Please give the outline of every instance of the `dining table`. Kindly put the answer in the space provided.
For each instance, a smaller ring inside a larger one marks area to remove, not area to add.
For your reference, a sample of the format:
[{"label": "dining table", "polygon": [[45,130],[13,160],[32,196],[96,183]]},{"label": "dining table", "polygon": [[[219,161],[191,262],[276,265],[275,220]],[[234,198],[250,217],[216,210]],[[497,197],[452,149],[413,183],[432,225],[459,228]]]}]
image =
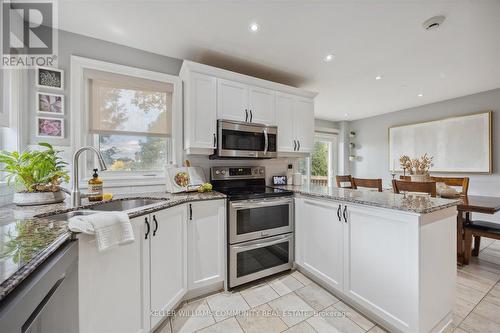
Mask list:
[{"label": "dining table", "polygon": [[472,223],[471,213],[478,213],[494,215],[500,211],[500,197],[486,196],[468,195],[460,198],[461,202],[457,207],[458,214],[457,215],[457,260],[459,264],[464,265],[464,226],[468,223]]}]

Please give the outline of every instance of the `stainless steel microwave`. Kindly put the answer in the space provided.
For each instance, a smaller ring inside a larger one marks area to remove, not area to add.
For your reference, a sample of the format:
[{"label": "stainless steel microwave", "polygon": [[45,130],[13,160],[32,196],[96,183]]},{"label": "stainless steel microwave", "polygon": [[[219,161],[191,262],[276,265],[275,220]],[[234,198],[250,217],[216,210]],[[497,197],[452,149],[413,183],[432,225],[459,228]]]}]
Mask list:
[{"label": "stainless steel microwave", "polygon": [[277,127],[260,124],[227,120],[218,120],[218,127],[217,150],[214,157],[217,158],[258,158],[262,159],[269,158],[277,158]]}]

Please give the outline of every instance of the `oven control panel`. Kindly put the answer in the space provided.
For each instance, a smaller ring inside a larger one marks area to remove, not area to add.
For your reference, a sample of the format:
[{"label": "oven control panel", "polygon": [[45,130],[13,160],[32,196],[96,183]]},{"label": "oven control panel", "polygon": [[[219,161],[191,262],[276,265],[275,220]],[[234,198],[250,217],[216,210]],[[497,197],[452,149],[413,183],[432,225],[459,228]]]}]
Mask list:
[{"label": "oven control panel", "polygon": [[216,180],[220,180],[225,179],[223,180],[240,179],[246,179],[265,178],[265,167],[261,166],[254,166],[250,167],[211,167],[211,179]]}]

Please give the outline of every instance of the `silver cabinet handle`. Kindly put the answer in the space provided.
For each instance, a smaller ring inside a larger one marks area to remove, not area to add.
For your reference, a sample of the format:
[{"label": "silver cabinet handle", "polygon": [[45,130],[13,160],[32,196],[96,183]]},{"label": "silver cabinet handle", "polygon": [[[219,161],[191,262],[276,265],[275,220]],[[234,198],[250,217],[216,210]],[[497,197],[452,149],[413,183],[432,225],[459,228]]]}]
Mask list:
[{"label": "silver cabinet handle", "polygon": [[264,155],[266,155],[268,151],[269,145],[268,134],[267,129],[265,129],[263,130],[265,142],[264,147]]},{"label": "silver cabinet handle", "polygon": [[239,209],[248,209],[258,207],[274,206],[279,205],[290,205],[292,204],[292,200],[288,199],[289,200],[284,199],[286,200],[270,200],[255,202],[250,201],[237,203],[232,203],[230,204],[232,208]]},{"label": "silver cabinet handle", "polygon": [[270,241],[262,241],[257,243],[253,243],[246,245],[244,245],[232,246],[233,249],[238,250],[250,250],[268,246],[275,245],[281,243],[285,241],[288,241],[292,239],[292,236],[286,235],[284,236],[278,236],[281,238],[276,239],[273,237],[268,240]]}]

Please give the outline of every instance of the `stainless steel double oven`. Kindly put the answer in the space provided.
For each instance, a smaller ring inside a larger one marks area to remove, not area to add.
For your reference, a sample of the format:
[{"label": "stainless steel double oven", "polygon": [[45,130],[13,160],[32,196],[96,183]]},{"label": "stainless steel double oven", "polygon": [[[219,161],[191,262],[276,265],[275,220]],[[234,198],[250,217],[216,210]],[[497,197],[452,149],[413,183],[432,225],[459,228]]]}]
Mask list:
[{"label": "stainless steel double oven", "polygon": [[294,257],[294,234],[293,201],[292,192],[265,186],[265,171],[263,167],[213,167],[211,173],[215,189],[228,195],[229,199],[228,210],[228,257],[229,289],[233,287],[292,268]]}]

